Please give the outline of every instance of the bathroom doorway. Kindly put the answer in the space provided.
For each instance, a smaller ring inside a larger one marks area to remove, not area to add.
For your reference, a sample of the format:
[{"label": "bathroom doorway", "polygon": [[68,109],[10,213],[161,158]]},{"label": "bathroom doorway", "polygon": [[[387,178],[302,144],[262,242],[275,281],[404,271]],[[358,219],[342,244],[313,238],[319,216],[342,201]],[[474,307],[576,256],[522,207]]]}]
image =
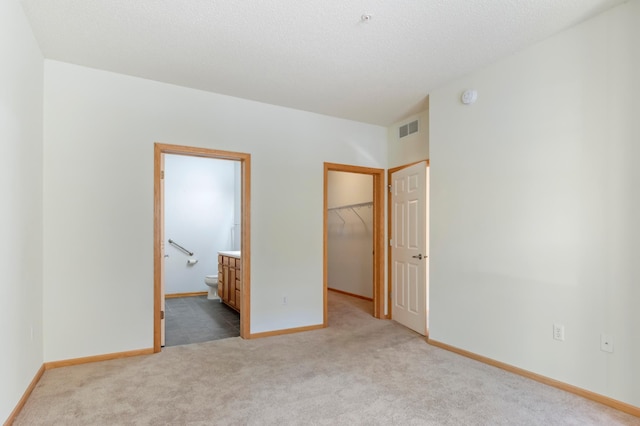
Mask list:
[{"label": "bathroom doorway", "polygon": [[384,170],[354,166],[325,163],[324,182],[324,325],[328,326],[328,292],[331,291],[366,300],[371,302],[371,313],[377,318],[384,318],[385,307],[383,266],[384,262],[384,227],[383,222]]},{"label": "bathroom doorway", "polygon": [[165,331],[162,346],[172,346],[203,342],[239,336],[239,312],[221,301],[218,295],[218,251],[240,251],[241,218],[240,197],[241,193],[240,176],[240,161],[171,154],[164,154],[164,256]]},{"label": "bathroom doorway", "polygon": [[[244,337],[249,335],[250,243],[249,233],[250,155],[239,153],[156,143],[154,155],[154,351],[159,352],[164,345],[166,320],[168,314],[206,309],[205,316],[219,315],[208,309],[228,311],[220,313],[221,324],[233,320],[232,309],[240,312],[239,335]],[[205,276],[209,275],[209,280],[218,273],[218,252],[237,253],[237,257],[234,283],[237,287],[238,300],[231,306],[219,306],[220,300],[207,300],[206,292],[212,297],[217,293],[203,290],[218,287],[205,284]],[[182,324],[197,321],[196,317],[187,316],[182,320]],[[212,189],[210,184],[214,179],[220,181],[218,187]],[[177,297],[169,300],[170,304],[165,307],[165,295]],[[195,332],[193,338],[202,339],[204,335],[201,330],[199,335]],[[228,207],[220,208],[216,203],[223,203]],[[199,234],[208,234],[204,240]],[[193,226],[192,222],[200,222],[198,226]],[[167,172],[174,174],[170,180]],[[185,298],[177,303],[177,298]],[[182,174],[178,179],[176,173]]]}]

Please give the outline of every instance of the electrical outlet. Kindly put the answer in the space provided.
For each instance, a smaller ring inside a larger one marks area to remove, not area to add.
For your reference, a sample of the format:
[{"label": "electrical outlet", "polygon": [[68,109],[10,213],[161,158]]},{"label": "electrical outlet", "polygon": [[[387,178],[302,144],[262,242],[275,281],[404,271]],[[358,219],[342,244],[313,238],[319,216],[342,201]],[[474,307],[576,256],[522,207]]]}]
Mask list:
[{"label": "electrical outlet", "polygon": [[611,335],[601,334],[601,350],[606,352],[613,353],[614,351],[613,339]]},{"label": "electrical outlet", "polygon": [[282,304],[284,305],[288,305],[286,304],[288,303],[287,296],[283,296],[282,300]]},{"label": "electrical outlet", "polygon": [[553,338],[556,340],[560,341],[564,341],[565,340],[564,327],[563,325],[554,323],[553,326]]}]

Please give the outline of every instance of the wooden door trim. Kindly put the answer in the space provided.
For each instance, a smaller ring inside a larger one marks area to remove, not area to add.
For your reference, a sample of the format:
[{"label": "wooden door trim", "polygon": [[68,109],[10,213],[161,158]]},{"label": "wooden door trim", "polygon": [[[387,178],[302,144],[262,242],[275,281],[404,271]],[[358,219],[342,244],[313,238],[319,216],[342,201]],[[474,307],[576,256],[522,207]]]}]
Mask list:
[{"label": "wooden door trim", "polygon": [[[387,293],[387,300],[388,310],[385,319],[392,319],[392,305],[391,301],[392,289],[392,254],[389,248],[387,259],[387,280],[388,284]],[[387,219],[388,241],[391,241],[393,237],[392,220],[393,213],[392,208],[392,198],[390,192],[387,198]],[[422,162],[426,162],[426,168],[430,166],[430,159],[425,159],[400,166],[388,169],[387,178],[388,185],[391,185],[392,174],[396,172]]]},{"label": "wooden door trim", "polygon": [[324,308],[323,319],[324,328],[328,326],[328,175],[329,171],[345,172],[369,175],[373,176],[373,245],[374,249],[373,272],[374,289],[373,294],[373,317],[378,318],[384,318],[384,275],[383,271],[384,265],[384,176],[384,169],[373,168],[324,162],[324,194],[323,217],[323,304]]},{"label": "wooden door trim", "polygon": [[161,352],[161,326],[160,322],[161,300],[160,275],[163,261],[161,251],[161,234],[163,207],[163,203],[161,187],[162,154],[170,154],[239,161],[241,165],[241,209],[242,213],[241,220],[242,279],[240,327],[240,337],[245,338],[250,338],[250,265],[251,261],[250,236],[251,229],[250,224],[251,156],[250,154],[204,148],[155,143],[154,148],[154,295],[154,315],[153,319],[154,329],[154,352]]}]

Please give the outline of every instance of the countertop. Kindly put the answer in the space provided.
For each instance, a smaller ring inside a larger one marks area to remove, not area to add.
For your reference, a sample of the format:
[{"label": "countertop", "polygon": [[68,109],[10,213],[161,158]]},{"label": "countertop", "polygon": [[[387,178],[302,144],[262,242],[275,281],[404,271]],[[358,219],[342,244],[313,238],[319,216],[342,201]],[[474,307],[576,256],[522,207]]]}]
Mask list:
[{"label": "countertop", "polygon": [[241,252],[239,251],[218,251],[219,256],[220,255],[232,257],[239,259],[241,258]]}]

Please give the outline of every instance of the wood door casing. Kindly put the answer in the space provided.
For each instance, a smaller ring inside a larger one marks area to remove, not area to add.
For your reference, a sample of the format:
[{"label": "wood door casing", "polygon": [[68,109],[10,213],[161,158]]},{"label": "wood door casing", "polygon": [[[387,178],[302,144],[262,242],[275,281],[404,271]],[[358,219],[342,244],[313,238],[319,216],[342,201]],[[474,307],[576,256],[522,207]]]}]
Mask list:
[{"label": "wood door casing", "polygon": [[324,192],[323,225],[324,229],[323,238],[323,302],[324,306],[323,319],[323,327],[328,327],[328,200],[328,172],[333,171],[365,174],[373,176],[373,207],[374,211],[373,226],[373,284],[374,288],[373,295],[373,316],[377,318],[385,318],[385,311],[386,299],[384,295],[384,260],[385,256],[384,205],[384,170],[380,169],[348,165],[332,163],[324,163]]},{"label": "wood door casing", "polygon": [[240,317],[240,337],[245,338],[251,338],[250,326],[251,256],[251,210],[250,206],[251,194],[251,154],[194,147],[156,143],[154,145],[154,256],[153,325],[153,352],[161,352],[162,324],[161,320],[163,296],[162,291],[162,275],[163,261],[162,242],[164,222],[163,217],[162,162],[164,154],[171,154],[239,161],[241,165],[241,249],[243,253],[241,261],[241,272],[242,276],[240,282],[241,290],[239,303],[242,313]]}]

